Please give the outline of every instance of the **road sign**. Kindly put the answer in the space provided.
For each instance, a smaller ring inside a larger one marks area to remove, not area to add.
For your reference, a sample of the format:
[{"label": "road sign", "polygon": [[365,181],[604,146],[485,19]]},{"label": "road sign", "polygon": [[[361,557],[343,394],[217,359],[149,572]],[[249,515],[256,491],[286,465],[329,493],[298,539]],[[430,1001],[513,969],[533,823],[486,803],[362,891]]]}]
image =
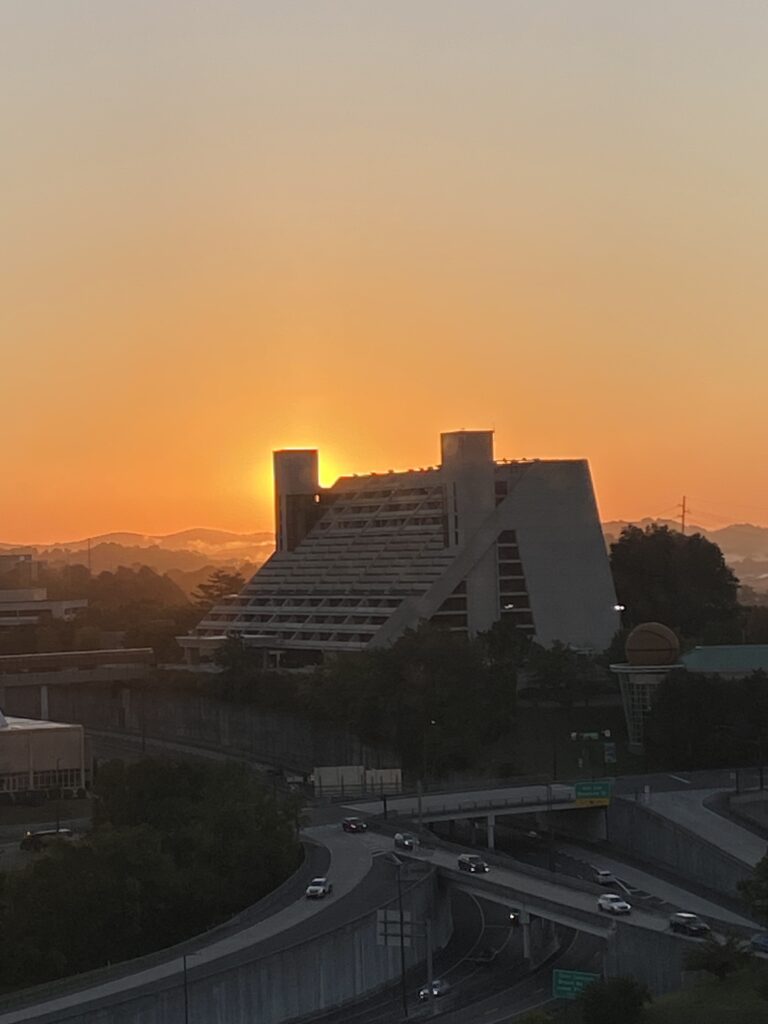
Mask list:
[{"label": "road sign", "polygon": [[569,999],[575,999],[593,982],[599,980],[600,974],[578,971],[554,969],[552,979],[552,998]]},{"label": "road sign", "polygon": [[402,937],[400,915],[398,910],[378,910],[377,915],[377,944],[381,945],[411,948],[413,928],[410,911],[404,911],[402,917]]},{"label": "road sign", "polygon": [[605,806],[609,805],[611,794],[611,781],[592,781],[590,782],[577,782],[575,785],[575,804],[580,807]]},{"label": "road sign", "polygon": [[615,764],[617,761],[617,750],[615,742],[604,742],[603,746],[604,748],[604,762],[607,764]]}]

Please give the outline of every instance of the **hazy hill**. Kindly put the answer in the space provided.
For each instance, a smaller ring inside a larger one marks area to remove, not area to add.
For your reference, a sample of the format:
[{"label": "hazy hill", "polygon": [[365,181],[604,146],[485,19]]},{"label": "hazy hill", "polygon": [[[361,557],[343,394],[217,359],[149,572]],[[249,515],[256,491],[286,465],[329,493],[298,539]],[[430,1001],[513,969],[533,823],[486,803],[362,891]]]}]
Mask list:
[{"label": "hazy hill", "polygon": [[[209,569],[201,578],[206,578],[213,568],[223,566],[252,571],[270,556],[274,548],[273,534],[265,532],[243,534],[207,529],[191,529],[168,535],[153,536],[127,532],[116,532],[90,538],[90,564],[93,572],[113,571],[120,566],[131,567],[146,565],[160,573],[200,574],[203,570]],[[26,545],[22,547],[0,543],[0,549],[31,551],[54,567],[65,564],[88,563],[88,538],[49,545]],[[178,583],[186,591],[187,583],[179,578]]]},{"label": "hazy hill", "polygon": [[[189,593],[217,567],[222,566],[240,570],[247,579],[272,553],[274,548],[274,535],[268,532],[238,533],[211,529],[198,528],[157,536],[126,532],[115,532],[90,538],[92,572],[113,571],[120,566],[132,567],[146,565],[161,574],[168,573],[185,593]],[[713,531],[690,523],[689,532],[699,532],[720,546],[726,558],[743,584],[762,591],[768,591],[768,528],[749,524],[733,524]],[[22,549],[34,552],[53,566],[87,562],[88,538],[49,545],[28,545]],[[616,540],[628,521],[610,521],[603,524],[607,544]],[[642,528],[654,522],[679,529],[679,522],[644,518],[634,524]],[[18,546],[0,542],[0,550],[20,550]]]}]

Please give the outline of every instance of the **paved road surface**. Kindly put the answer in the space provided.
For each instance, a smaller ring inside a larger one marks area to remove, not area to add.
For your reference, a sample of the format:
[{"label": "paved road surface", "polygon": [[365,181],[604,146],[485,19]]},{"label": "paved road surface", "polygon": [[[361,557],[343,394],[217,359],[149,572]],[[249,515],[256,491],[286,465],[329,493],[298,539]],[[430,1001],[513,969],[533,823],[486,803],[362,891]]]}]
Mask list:
[{"label": "paved road surface", "polygon": [[[459,811],[477,807],[479,815],[485,810],[508,805],[512,808],[519,806],[535,807],[552,803],[556,806],[571,806],[574,798],[573,786],[556,783],[551,785],[514,786],[473,790],[465,792],[424,794],[421,801],[422,813],[426,815],[452,809]],[[418,797],[411,795],[402,797],[392,796],[387,798],[388,812],[394,815],[415,816],[418,812]],[[350,810],[360,813],[381,814],[383,804],[381,799],[361,801],[344,805]]]},{"label": "paved road surface", "polygon": [[[610,871],[626,886],[619,886],[619,891],[623,888],[628,891],[629,901],[632,902],[631,889],[639,889],[675,907],[726,923],[756,928],[755,922],[687,890],[683,887],[658,878],[654,875],[609,856],[572,844],[557,842],[557,850],[588,865]],[[606,891],[612,891],[612,886],[606,886]]]},{"label": "paved road surface", "polygon": [[722,790],[716,789],[699,789],[673,792],[652,793],[649,805],[653,810],[669,818],[682,827],[712,843],[752,867],[766,854],[767,845],[764,839],[704,806],[705,800]]},{"label": "paved road surface", "polygon": [[[225,957],[229,958],[246,951],[258,943],[266,942],[299,925],[306,926],[310,920],[337,903],[361,884],[371,869],[375,845],[357,842],[359,837],[345,835],[337,825],[325,825],[307,830],[308,837],[324,843],[330,849],[331,865],[328,874],[334,885],[334,893],[330,900],[295,900],[264,920],[201,947],[188,958],[190,968],[199,968]],[[50,999],[33,1007],[0,1012],[0,1024],[20,1024],[27,1021],[57,1020],[57,1015],[92,1001],[102,1000],[120,992],[127,992],[152,985],[170,977],[182,975],[184,967],[182,958],[178,956],[138,972],[92,985],[86,990],[73,991]],[[339,912],[343,917],[343,910],[340,906]]]}]

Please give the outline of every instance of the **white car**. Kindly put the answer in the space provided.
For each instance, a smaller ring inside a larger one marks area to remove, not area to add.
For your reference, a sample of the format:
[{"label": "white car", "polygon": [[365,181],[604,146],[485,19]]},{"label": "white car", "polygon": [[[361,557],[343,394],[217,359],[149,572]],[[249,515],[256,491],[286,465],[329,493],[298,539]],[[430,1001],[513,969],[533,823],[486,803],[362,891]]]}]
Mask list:
[{"label": "white car", "polygon": [[631,911],[631,905],[622,897],[616,894],[604,894],[599,897],[597,901],[598,909],[602,912],[614,914],[629,914]]},{"label": "white car", "polygon": [[593,868],[592,881],[600,885],[604,885],[615,884],[616,880],[612,872],[605,869]]},{"label": "white car", "polygon": [[306,891],[306,897],[315,899],[320,898],[324,898],[332,893],[332,885],[327,878],[320,877],[312,880]]}]

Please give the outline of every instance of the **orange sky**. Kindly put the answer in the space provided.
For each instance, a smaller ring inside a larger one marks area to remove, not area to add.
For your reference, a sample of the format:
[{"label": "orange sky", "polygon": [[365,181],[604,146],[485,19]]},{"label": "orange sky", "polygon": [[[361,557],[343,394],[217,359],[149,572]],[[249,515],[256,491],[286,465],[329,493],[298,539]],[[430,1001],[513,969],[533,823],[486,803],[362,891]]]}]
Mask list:
[{"label": "orange sky", "polygon": [[246,2],[7,0],[0,6],[3,241],[0,250],[0,408],[4,425],[0,482],[0,542],[43,542],[121,530],[164,533],[196,525],[242,530],[271,529],[271,448],[318,445],[324,475],[434,464],[440,429],[494,427],[499,457],[589,456],[604,518],[667,514],[687,493],[694,522],[713,527],[735,520],[768,524],[768,474],[764,473],[768,192],[765,188],[768,6],[756,2],[568,0]]}]

